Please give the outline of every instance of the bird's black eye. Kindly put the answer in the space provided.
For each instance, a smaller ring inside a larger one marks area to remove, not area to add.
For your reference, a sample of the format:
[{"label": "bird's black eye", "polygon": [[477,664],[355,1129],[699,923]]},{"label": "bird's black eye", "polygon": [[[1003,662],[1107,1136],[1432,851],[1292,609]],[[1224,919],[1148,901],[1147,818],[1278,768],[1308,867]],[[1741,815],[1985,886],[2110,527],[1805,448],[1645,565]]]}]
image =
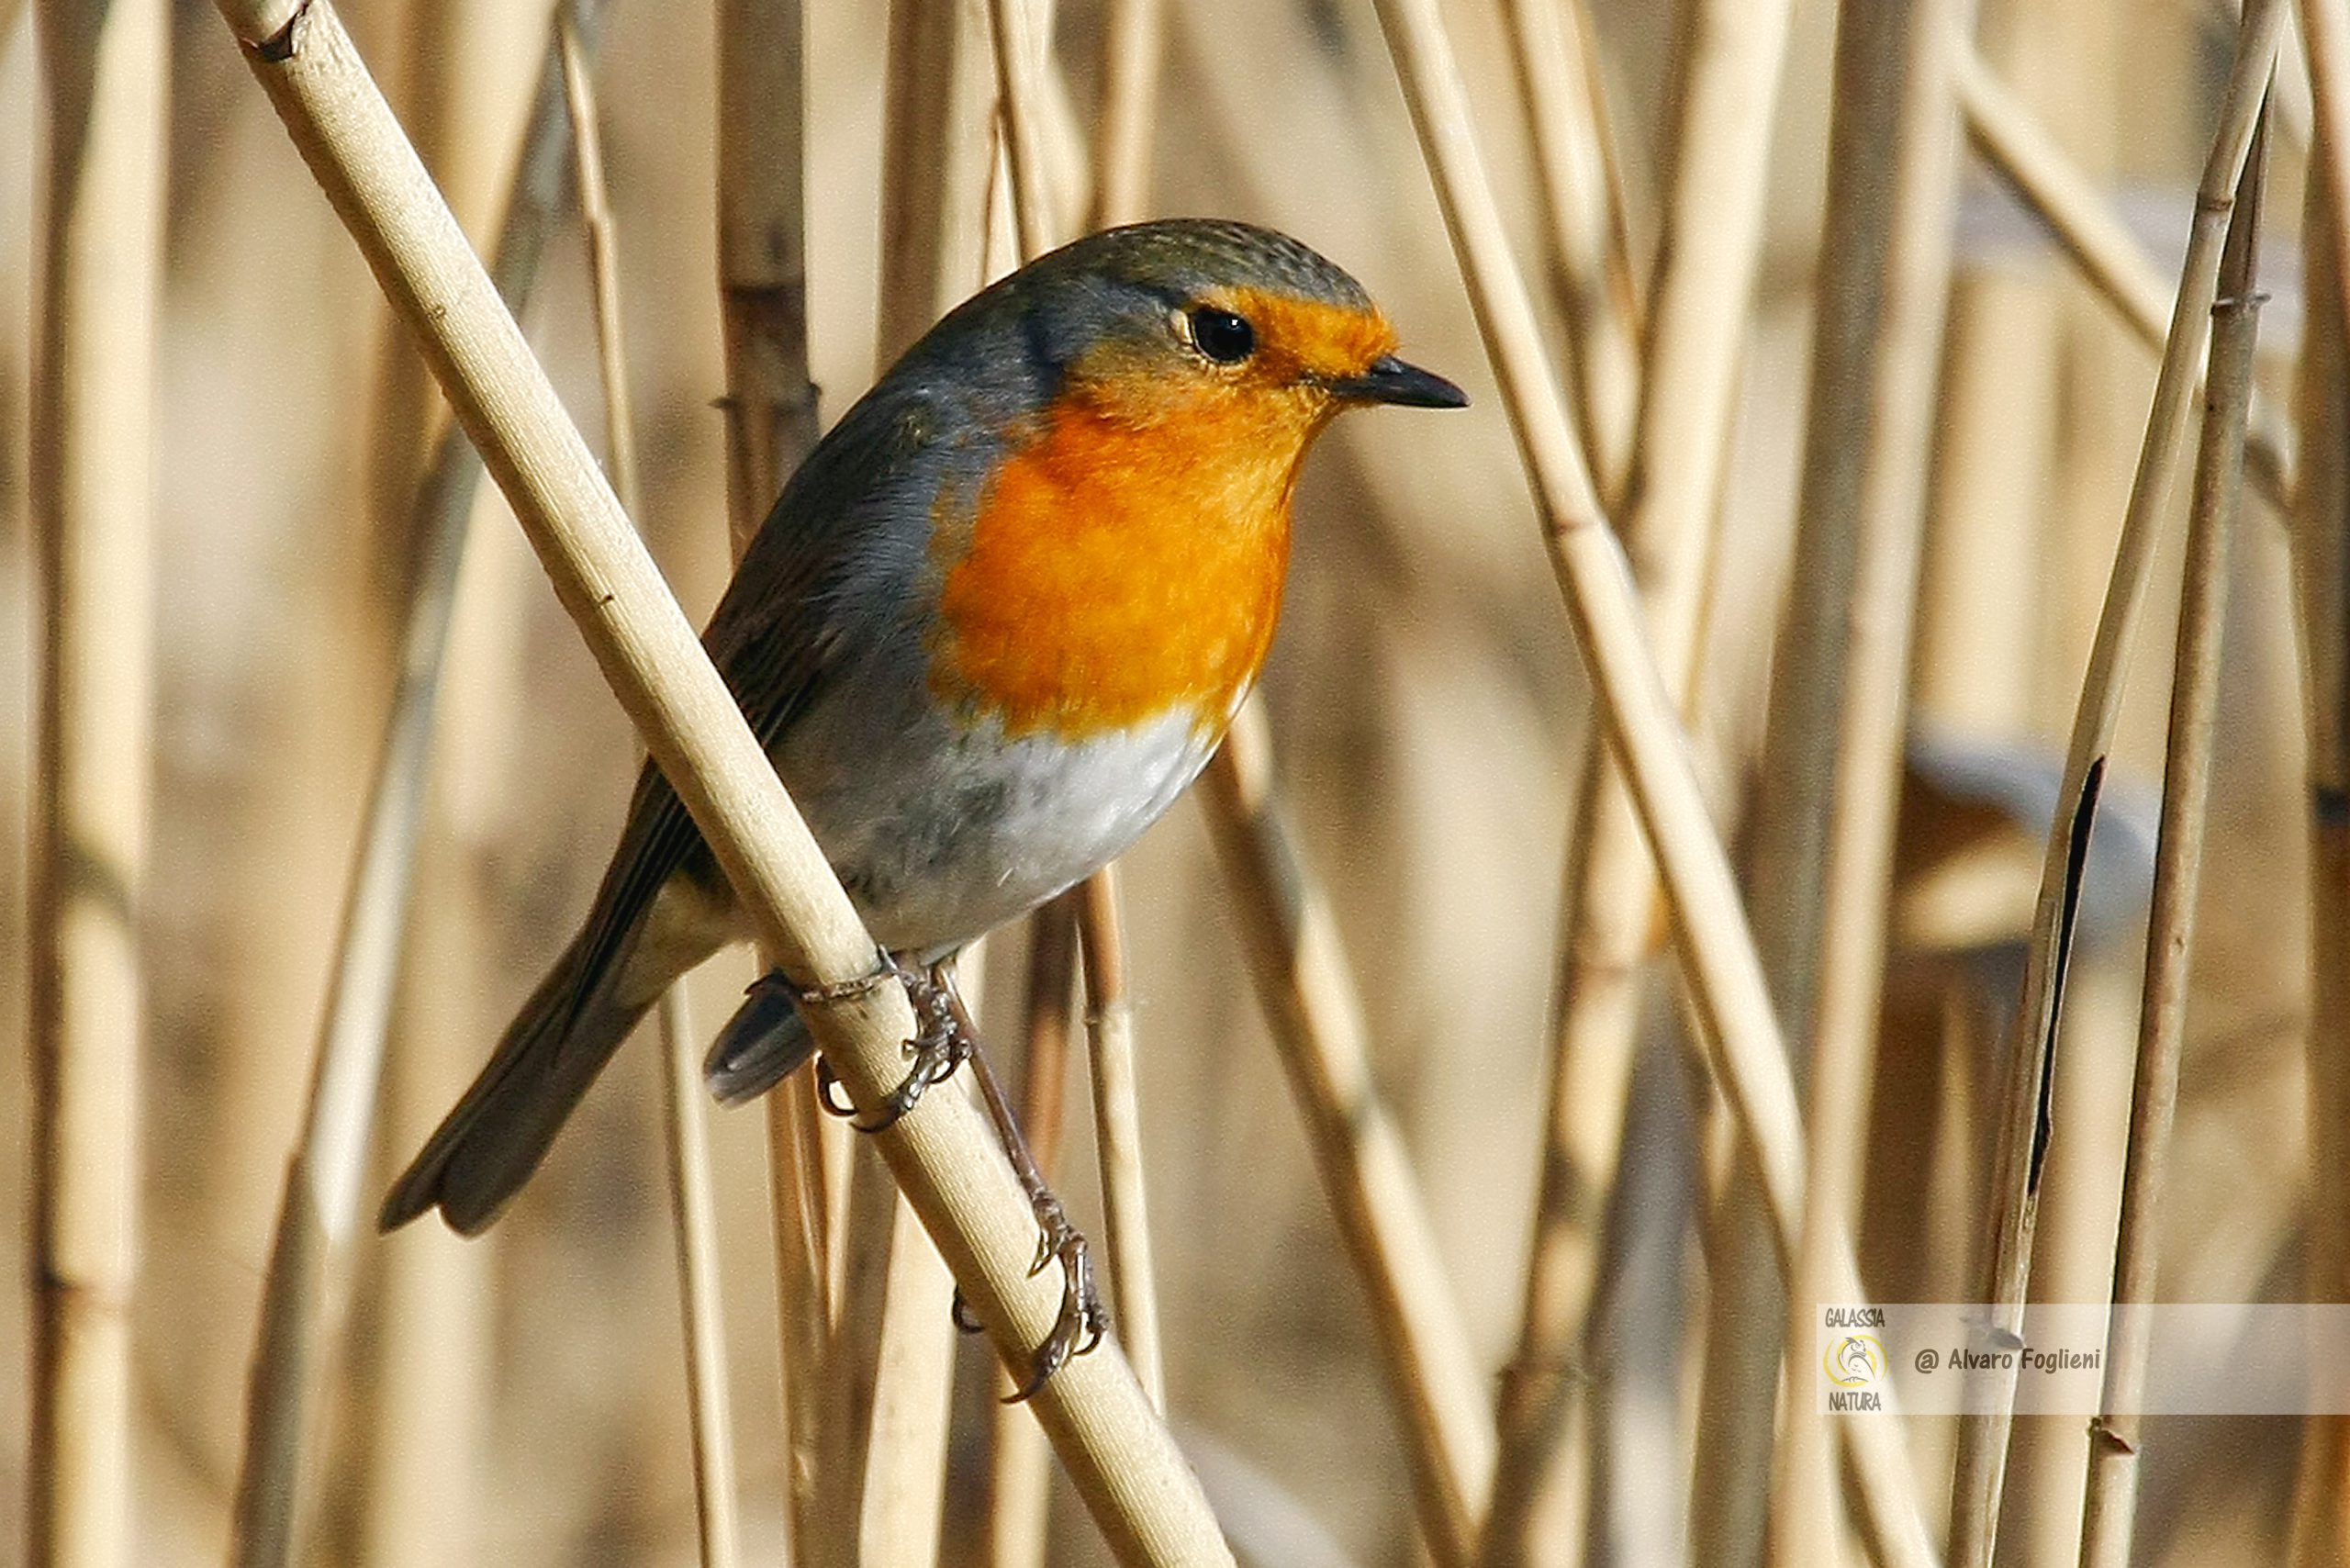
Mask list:
[{"label": "bird's black eye", "polygon": [[1209,359],[1223,364],[1235,364],[1248,358],[1257,345],[1254,330],[1244,318],[1232,312],[1210,307],[1199,307],[1188,312],[1190,333],[1193,345]]}]

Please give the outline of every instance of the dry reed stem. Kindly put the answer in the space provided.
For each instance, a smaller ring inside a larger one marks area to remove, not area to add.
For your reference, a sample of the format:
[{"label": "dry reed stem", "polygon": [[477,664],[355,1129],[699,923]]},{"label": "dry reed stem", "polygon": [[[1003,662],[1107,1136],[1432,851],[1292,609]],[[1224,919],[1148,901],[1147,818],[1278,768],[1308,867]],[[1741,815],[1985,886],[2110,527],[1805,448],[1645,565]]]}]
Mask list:
[{"label": "dry reed stem", "polygon": [[[2236,178],[2249,146],[2286,15],[2279,0],[2248,0],[2210,156],[2199,186],[2195,218],[2114,565],[2075,718],[2056,812],[2049,834],[2020,1006],[2009,1047],[1989,1204],[1990,1227],[1979,1301],[1991,1304],[1994,1330],[2012,1334],[2020,1327],[2048,1126],[2048,1088],[2078,887],[2121,698],[2122,666],[2143,611],[2146,578],[2168,492],[2175,454],[2192,409],[2190,393],[2208,330],[2221,247]],[[2013,1376],[1993,1373],[1989,1389],[1994,1409],[1961,1417],[1953,1495],[1950,1557],[1956,1568],[1988,1568],[1995,1540],[2014,1386]]]},{"label": "dry reed stem", "polygon": [[1272,779],[1271,737],[1259,697],[1249,698],[1203,775],[1209,824],[1242,931],[1244,953],[1350,1263],[1362,1283],[1391,1395],[1397,1403],[1420,1526],[1435,1562],[1449,1565],[1474,1562],[1482,1506],[1491,1484],[1494,1451],[1486,1394],[1402,1139],[1372,1088],[1368,1056],[1368,1029],[1327,899],[1308,874]]},{"label": "dry reed stem", "polygon": [[151,434],[156,305],[161,285],[168,10],[162,4],[43,2],[35,17],[48,108],[30,455],[41,648],[29,912],[31,1404],[26,1494],[27,1562],[35,1568],[112,1568],[130,1562],[134,1537],[130,1307],[137,1277],[138,1068],[143,999],[139,931],[147,857],[151,710]]},{"label": "dry reed stem", "polygon": [[[698,1037],[683,981],[666,990],[657,1007],[658,1050],[655,1060],[665,1128],[666,1165],[677,1252],[699,1556],[702,1568],[730,1568],[740,1557],[729,1387],[720,1279],[716,1207]],[[555,30],[575,157],[576,186],[587,250],[604,414],[608,469],[623,509],[633,518],[643,517],[621,298],[617,233],[606,187],[596,95],[583,44],[570,16],[557,13]]]},{"label": "dry reed stem", "polygon": [[984,215],[993,159],[994,65],[981,0],[890,0],[881,178],[881,238],[876,362],[885,366],[894,361],[945,309],[978,289],[984,258]]},{"label": "dry reed stem", "polygon": [[2259,311],[2255,286],[2266,139],[2257,131],[2238,184],[2212,308],[2206,398],[2188,523],[2137,1047],[2099,1416],[2091,1426],[2080,1551],[2081,1568],[2127,1568],[2131,1556],[2152,1321],[2143,1308],[2154,1299],[2159,1255],[2159,1231],[2187,1014],[2225,626],[2229,543],[2239,503]]},{"label": "dry reed stem", "polygon": [[[1787,22],[1785,6],[1698,5],[1688,12],[1693,34],[1681,56],[1668,196],[1651,297],[1623,538],[1635,566],[1650,646],[1667,688],[1682,704],[1691,699],[1735,389],[1762,242],[1768,143]],[[1501,1400],[1502,1451],[1486,1561],[1507,1564],[1529,1549],[1538,1506],[1570,1507],[1585,1459],[1569,1439],[1579,1428],[1579,1361],[1597,1279],[1598,1235],[1612,1189],[1644,998],[1643,975],[1657,898],[1654,865],[1626,780],[1595,724],[1583,767],[1582,812],[1567,872],[1548,1122],[1519,1339]]]},{"label": "dry reed stem", "polygon": [[1161,1413],[1167,1409],[1156,1282],[1148,1233],[1132,1002],[1114,862],[1084,882],[1079,917],[1087,997],[1087,1023],[1097,1151],[1104,1206],[1108,1272],[1116,1306],[1116,1330],[1146,1391]]},{"label": "dry reed stem", "polygon": [[[1791,1262],[1803,1223],[1803,1135],[1782,1044],[1725,853],[1710,822],[1671,701],[1642,643],[1628,568],[1604,520],[1550,367],[1478,154],[1462,84],[1433,0],[1379,0],[1380,17],[1544,521],[1544,533],[1571,620],[1662,869],[1714,1081],[1721,1086],[1768,1201],[1781,1266]],[[1919,1563],[1931,1558],[1914,1508],[1898,1426],[1869,1418],[1841,1428],[1867,1522],[1890,1561]],[[1837,1224],[1838,1298],[1862,1299],[1850,1238]]]},{"label": "dry reed stem", "polygon": [[[913,1020],[901,987],[874,983],[874,946],[512,323],[471,255],[326,0],[311,0],[290,17],[272,4],[222,6],[254,73],[405,321],[417,334],[460,420],[476,441],[601,666],[767,939],[802,983],[848,988],[840,1000],[809,1009],[811,1028],[853,1103],[870,1107],[897,1087]],[[1008,1364],[1025,1364],[1058,1313],[1060,1281],[1028,1271],[1038,1231],[1025,1198],[979,1112],[964,1096],[934,1095],[874,1137]],[[1080,1494],[1123,1563],[1231,1562],[1196,1483],[1114,1344],[1065,1367],[1032,1402]]]},{"label": "dry reed stem", "polygon": [[[725,0],[717,12],[717,252],[726,375],[727,493],[733,555],[739,559],[787,479],[817,439],[816,394],[809,376],[802,167],[804,158],[802,20],[798,0]],[[832,1342],[849,1187],[843,1132],[824,1126],[811,1074],[782,1085],[767,1100],[767,1138],[776,1235],[789,1527],[800,1550],[826,1527],[817,1503],[822,1478],[823,1386]],[[760,964],[772,968],[776,956],[762,950]]]},{"label": "dry reed stem", "polygon": [[[2311,881],[2310,1014],[2306,1045],[2309,1159],[2312,1173],[2350,1169],[2350,322],[2339,275],[2342,217],[2322,179],[2308,183],[2303,237],[2305,308],[2297,409],[2304,455],[2291,536],[2304,683]],[[2296,1568],[2326,1568],[2350,1559],[2350,1416],[2304,1416],[2288,1560]],[[2310,1208],[2305,1271],[2306,1297],[2313,1302],[2350,1302],[2350,1211],[2337,1204],[2318,1204]],[[2330,155],[2328,126],[2317,127],[2318,156]]]},{"label": "dry reed stem", "polygon": [[[2301,0],[2298,7],[2300,39],[2308,70],[2312,114],[2311,181],[2321,186],[2333,211],[2350,211],[2350,15],[2339,0]],[[2328,230],[2335,251],[2329,272],[2337,293],[2350,286],[2350,232],[2333,225]]]},{"label": "dry reed stem", "polygon": [[1046,142],[1049,134],[1044,105],[1049,32],[1041,0],[988,0],[999,84],[999,113],[1011,175],[1011,194],[1021,255],[1032,259],[1051,249],[1061,238],[1055,212],[1052,158]]},{"label": "dry reed stem", "polygon": [[[1825,924],[1829,836],[1842,768],[1842,725],[1863,519],[1863,492],[1874,434],[1887,258],[1891,250],[1901,133],[1915,81],[1908,70],[1918,14],[1912,3],[1840,8],[1833,50],[1827,194],[1815,283],[1808,391],[1790,572],[1771,668],[1768,705],[1746,846],[1749,885],[1760,890],[1752,923],[1789,1052],[1803,1071],[1817,1065],[1811,1035]],[[1709,1260],[1708,1324],[1692,1509],[1694,1549],[1703,1561],[1759,1562],[1769,1533],[1776,1389],[1783,1360],[1807,1362],[1816,1305],[1771,1275],[1751,1183],[1732,1184]],[[1818,1520],[1800,1561],[1833,1564],[1841,1556],[1826,1431],[1797,1392],[1810,1385],[1799,1373],[1788,1382],[1789,1423],[1807,1457],[1785,1456],[1777,1470],[1785,1501]],[[1845,1204],[1828,1209],[1811,1186],[1808,1231],[1832,1235],[1853,1221]],[[1835,1113],[1849,1116],[1858,1089],[1846,1081]],[[1807,1126],[1817,1139],[1825,1112],[1814,1103]],[[1827,1159],[1812,1145],[1807,1185]],[[1832,1212],[1837,1226],[1815,1223]]]},{"label": "dry reed stem", "polygon": [[[382,748],[364,818],[325,1002],[303,1133],[288,1170],[263,1300],[231,1536],[236,1561],[252,1564],[287,1562],[296,1549],[313,1483],[319,1376],[339,1336],[349,1246],[361,1214],[367,1148],[395,998],[426,800],[438,699],[480,463],[459,430],[444,429],[426,476],[415,492],[410,536],[420,543]],[[494,286],[519,309],[531,292],[547,236],[571,199],[561,73],[550,44],[497,245]],[[593,48],[603,6],[595,0],[574,8],[583,46]]]},{"label": "dry reed stem", "polygon": [[[1020,1117],[1039,1171],[1050,1182],[1057,1171],[1063,1136],[1077,954],[1077,911],[1083,893],[1071,890],[1041,906],[1031,918],[1029,962],[1025,981],[1026,1047]],[[1050,1470],[1040,1431],[1024,1407],[1001,1401],[992,1407],[983,1539],[986,1568],[1043,1568],[1046,1551]],[[999,1379],[1002,1394],[1014,1391],[1017,1382],[1008,1377]]]},{"label": "dry reed stem", "polygon": [[[1899,105],[1875,129],[1889,144],[1881,297],[1865,327],[1876,345],[1865,375],[1842,390],[1866,402],[1864,446],[1852,496],[1854,555],[1849,601],[1825,607],[1844,661],[1833,777],[1828,796],[1809,1022],[1813,1056],[1807,1114],[1811,1211],[1856,1225],[1874,1062],[1908,706],[1908,670],[1942,339],[1948,307],[1958,146],[1952,61],[1973,0],[1919,0],[1891,17],[1848,16],[1840,25],[1898,28],[1900,39],[1880,37],[1872,50]],[[1807,1398],[1791,1394],[1772,1512],[1774,1562],[1834,1564],[1842,1541],[1830,1437]],[[1789,1391],[1806,1388],[1818,1305],[1830,1298],[1830,1230],[1809,1219],[1787,1305],[1785,1375]],[[1819,308],[1830,309],[1831,268],[1823,262]],[[1832,151],[1831,167],[1851,166]],[[1824,245],[1837,244],[1832,221]]]},{"label": "dry reed stem", "polygon": [[1136,221],[1147,214],[1150,166],[1156,124],[1154,106],[1158,90],[1165,27],[1163,0],[1110,0],[1103,24],[1104,48],[1096,139],[1095,176],[1086,223],[1092,230]]},{"label": "dry reed stem", "polygon": [[1640,324],[1617,162],[1588,7],[1583,0],[1505,0],[1514,73],[1535,158],[1552,280],[1571,344],[1572,410],[1604,503],[1614,512],[1623,503],[1639,406]]},{"label": "dry reed stem", "polygon": [[[2025,102],[2003,83],[1995,69],[1969,44],[1961,44],[1957,55],[1956,78],[1968,136],[1976,151],[2047,230],[2095,292],[2110,305],[2131,332],[2159,355],[2165,345],[2173,293],[2136,239],[2100,192]],[[2255,387],[2248,433],[2248,476],[2267,504],[2281,516],[2288,510],[2290,465],[2282,424]]]}]

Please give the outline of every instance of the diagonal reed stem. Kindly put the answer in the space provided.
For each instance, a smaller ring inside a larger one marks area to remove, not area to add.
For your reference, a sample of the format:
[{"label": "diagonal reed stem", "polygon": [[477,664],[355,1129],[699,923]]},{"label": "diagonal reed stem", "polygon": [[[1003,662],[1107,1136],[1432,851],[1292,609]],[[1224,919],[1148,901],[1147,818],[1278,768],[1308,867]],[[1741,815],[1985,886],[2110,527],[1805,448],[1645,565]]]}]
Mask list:
[{"label": "diagonal reed stem", "polygon": [[2133,1534],[2143,1403],[2151,1342],[2150,1304],[2157,1282],[2160,1220],[2184,1036],[2224,636],[2229,544],[2239,504],[2260,302],[2255,290],[2266,151],[2265,115],[2239,178],[2212,306],[2206,398],[2188,524],[2130,1125],[2124,1168],[2100,1414],[2091,1426],[2080,1556],[2081,1568],[2128,1568]]},{"label": "diagonal reed stem", "polygon": [[[2080,879],[2120,703],[2123,663],[2143,612],[2146,583],[2177,450],[2193,407],[2190,394],[2207,335],[2220,256],[2233,191],[2265,93],[2286,13],[2278,0],[2248,0],[2199,196],[2196,216],[2116,557],[2074,722],[2055,818],[2049,834],[2019,1009],[2007,1052],[2006,1080],[1989,1203],[1990,1230],[1980,1300],[1991,1305],[1993,1331],[2012,1336],[2021,1326],[2048,1124],[2048,1088]],[[1982,1394],[1990,1406],[1961,1417],[1953,1495],[1950,1557],[1955,1568],[1989,1568],[1995,1539],[2015,1385],[2011,1370],[1992,1374]]]},{"label": "diagonal reed stem", "polygon": [[[289,1169],[262,1308],[231,1536],[235,1561],[253,1566],[288,1562],[297,1547],[319,1438],[317,1380],[340,1330],[340,1304],[394,999],[422,821],[438,698],[471,509],[482,466],[462,431],[447,428],[414,502],[419,554],[386,733],[364,819],[321,1023],[305,1126]],[[550,44],[495,252],[494,287],[519,310],[532,290],[546,238],[573,198],[560,63]],[[569,11],[583,48],[591,48],[600,29],[601,0],[584,0]]]},{"label": "diagonal reed stem", "polygon": [[[1471,127],[1464,87],[1433,0],[1380,0],[1379,13],[1544,521],[1544,535],[1574,631],[1662,876],[1711,1070],[1736,1122],[1742,1155],[1759,1178],[1781,1267],[1790,1264],[1803,1224],[1803,1136],[1782,1042],[1722,846],[1712,827],[1670,699],[1643,643],[1625,559],[1607,528],[1539,337]],[[1887,1560],[1908,1563],[1930,1561],[1910,1490],[1898,1427],[1871,1418],[1844,1425],[1846,1456],[1860,1478],[1862,1508]],[[1833,1221],[1838,1296],[1861,1299],[1850,1235]]]},{"label": "diagonal reed stem", "polygon": [[[841,998],[809,1009],[811,1028],[853,1103],[871,1108],[898,1086],[914,1022],[903,989],[878,981],[873,943],[520,338],[365,71],[328,0],[286,7],[232,3],[221,7],[258,81],[422,349],[462,422],[482,451],[604,671],[788,973]],[[1030,1272],[1039,1231],[1018,1182],[977,1108],[960,1095],[933,1095],[874,1137],[1007,1364],[1025,1364],[1050,1331],[1061,1303],[1059,1281]],[[1065,1367],[1032,1402],[1076,1487],[1122,1564],[1231,1563],[1197,1483],[1113,1343]]]}]

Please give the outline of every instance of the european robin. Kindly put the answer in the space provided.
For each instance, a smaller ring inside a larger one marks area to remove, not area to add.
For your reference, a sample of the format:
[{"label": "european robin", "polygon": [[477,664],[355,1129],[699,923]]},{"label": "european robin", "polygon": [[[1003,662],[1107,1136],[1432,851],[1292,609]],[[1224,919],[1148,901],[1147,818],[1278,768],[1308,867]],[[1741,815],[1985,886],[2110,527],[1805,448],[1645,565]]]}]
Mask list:
[{"label": "european robin", "polygon": [[[944,317],[825,436],[791,479],[751,544],[703,635],[705,645],[878,943],[905,962],[931,966],[1107,864],[1163,813],[1198,773],[1258,676],[1274,631],[1287,562],[1292,498],[1305,449],[1337,411],[1365,404],[1461,407],[1459,388],[1395,357],[1396,334],[1355,279],[1294,239],[1237,222],[1171,219],[1099,232],[1036,260]],[[380,1223],[395,1228],[436,1205],[460,1233],[483,1230],[536,1168],[588,1084],[665,988],[750,927],[709,850],[658,768],[646,766],[588,921],[507,1029],[488,1063],[386,1197]],[[809,1038],[784,999],[758,988],[711,1053],[712,1088],[734,1100],[771,1086],[810,1055]]]}]

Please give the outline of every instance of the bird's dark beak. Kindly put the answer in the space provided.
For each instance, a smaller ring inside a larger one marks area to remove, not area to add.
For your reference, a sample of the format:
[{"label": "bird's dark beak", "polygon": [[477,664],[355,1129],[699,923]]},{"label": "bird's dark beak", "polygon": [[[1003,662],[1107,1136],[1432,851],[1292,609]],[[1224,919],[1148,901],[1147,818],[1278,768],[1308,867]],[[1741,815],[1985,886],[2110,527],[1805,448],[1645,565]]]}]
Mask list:
[{"label": "bird's dark beak", "polygon": [[1390,354],[1381,356],[1360,375],[1333,379],[1329,384],[1330,392],[1344,401],[1455,409],[1468,405],[1467,396],[1450,381]]}]

